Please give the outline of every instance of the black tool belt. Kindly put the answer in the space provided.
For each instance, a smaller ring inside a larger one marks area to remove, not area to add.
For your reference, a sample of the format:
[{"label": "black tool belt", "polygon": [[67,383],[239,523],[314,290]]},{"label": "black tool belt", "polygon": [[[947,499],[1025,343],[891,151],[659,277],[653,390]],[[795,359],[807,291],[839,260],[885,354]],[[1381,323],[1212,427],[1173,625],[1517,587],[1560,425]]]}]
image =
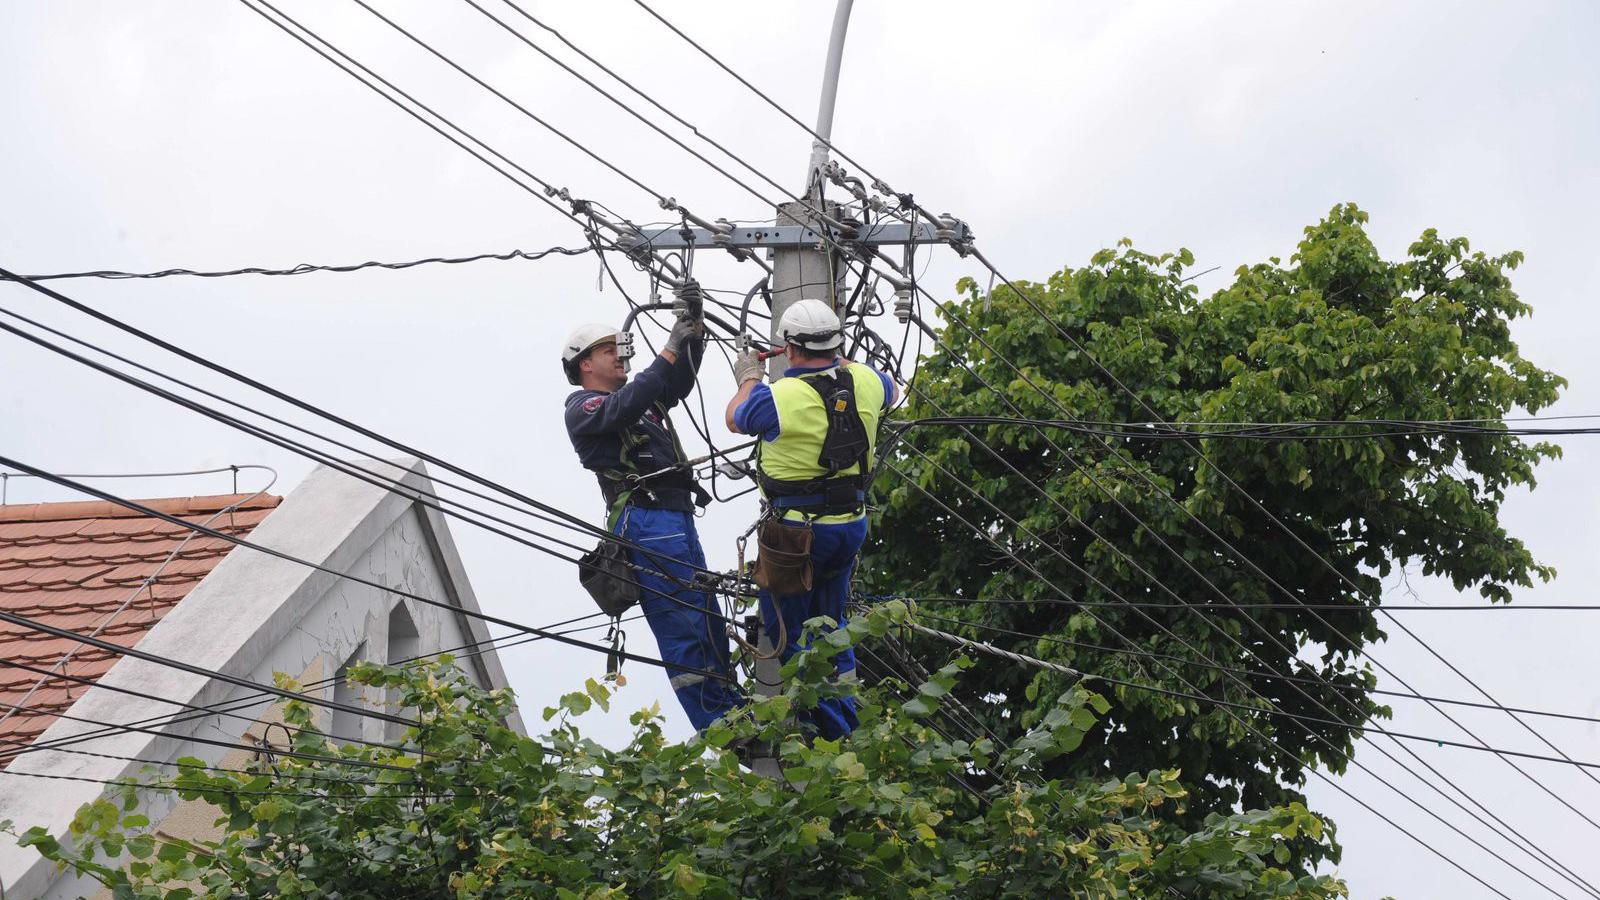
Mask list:
[{"label": "black tool belt", "polygon": [[760,487],[769,504],[780,512],[797,511],[809,516],[844,515],[859,512],[864,507],[866,493],[864,477],[858,474],[797,481],[779,480],[758,472]]},{"label": "black tool belt", "polygon": [[[704,492],[687,473],[676,472],[639,481],[630,475],[619,473],[599,473],[599,481],[607,508],[611,508],[622,494],[627,493],[626,502],[637,507],[692,512],[697,505],[704,506],[700,501]],[[705,500],[709,503],[710,495],[705,495]]]}]

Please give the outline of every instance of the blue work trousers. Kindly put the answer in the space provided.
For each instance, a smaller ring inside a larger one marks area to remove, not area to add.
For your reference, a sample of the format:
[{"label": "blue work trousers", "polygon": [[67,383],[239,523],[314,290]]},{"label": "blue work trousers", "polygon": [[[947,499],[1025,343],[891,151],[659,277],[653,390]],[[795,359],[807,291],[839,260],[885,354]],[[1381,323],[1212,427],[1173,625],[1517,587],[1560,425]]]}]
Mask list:
[{"label": "blue work trousers", "polygon": [[[693,587],[695,574],[706,566],[692,513],[628,505],[623,510],[612,532],[650,551],[645,553],[629,548],[630,561],[640,567],[641,607],[654,634],[676,696],[696,731],[702,731],[727,712],[740,707],[744,701],[732,678],[725,625],[710,593]],[[721,673],[727,680],[708,677],[702,671]]]},{"label": "blue work trousers", "polygon": [[[823,615],[841,626],[846,620],[845,611],[849,596],[851,579],[857,556],[866,536],[868,522],[863,518],[849,523],[812,525],[813,589],[806,593],[775,597],[765,590],[760,592],[760,607],[764,629],[776,641],[780,632],[778,615],[782,615],[782,626],[786,631],[786,642],[780,657],[785,662],[806,646],[802,642],[804,622]],[[856,700],[852,697],[823,699],[817,708],[806,713],[806,720],[823,738],[836,739],[853,731],[858,723]],[[833,660],[837,679],[852,682],[856,677],[856,662],[853,648],[837,653]]]}]

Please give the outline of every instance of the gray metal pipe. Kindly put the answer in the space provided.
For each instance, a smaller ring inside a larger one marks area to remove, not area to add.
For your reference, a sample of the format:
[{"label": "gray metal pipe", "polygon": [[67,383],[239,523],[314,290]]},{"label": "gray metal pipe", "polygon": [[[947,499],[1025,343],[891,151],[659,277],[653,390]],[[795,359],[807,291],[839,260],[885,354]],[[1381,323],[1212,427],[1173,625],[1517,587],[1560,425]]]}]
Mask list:
[{"label": "gray metal pipe", "polygon": [[828,142],[830,142],[845,39],[854,0],[838,0],[833,21],[820,98],[818,116],[815,131],[818,137],[814,140],[807,175],[806,192],[810,192],[828,158]]}]

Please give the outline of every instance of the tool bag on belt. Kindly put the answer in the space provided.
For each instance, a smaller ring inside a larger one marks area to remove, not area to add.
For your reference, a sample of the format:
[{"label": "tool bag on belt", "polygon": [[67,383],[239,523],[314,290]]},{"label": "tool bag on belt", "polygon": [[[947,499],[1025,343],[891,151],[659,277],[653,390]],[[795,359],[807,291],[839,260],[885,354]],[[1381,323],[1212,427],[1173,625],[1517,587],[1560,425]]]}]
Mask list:
[{"label": "tool bag on belt", "polygon": [[809,592],[814,584],[812,554],[813,531],[809,523],[802,525],[787,525],[781,518],[770,516],[762,521],[757,531],[758,554],[754,572],[755,583],[777,596],[787,596]]},{"label": "tool bag on belt", "polygon": [[[853,378],[842,368],[831,373],[800,377],[801,381],[818,393],[827,415],[827,429],[816,463],[823,471],[820,477],[801,480],[781,480],[758,471],[758,481],[772,513],[758,527],[758,555],[755,574],[757,584],[780,596],[810,592],[814,583],[811,519],[819,516],[848,515],[860,511],[865,501],[865,482],[870,466],[868,433],[857,410]],[[783,513],[799,512],[805,523],[786,522]],[[856,473],[839,474],[854,465]]]},{"label": "tool bag on belt", "polygon": [[585,554],[579,560],[579,580],[605,615],[618,617],[639,602],[641,589],[625,549],[619,542],[604,538],[596,549]]}]

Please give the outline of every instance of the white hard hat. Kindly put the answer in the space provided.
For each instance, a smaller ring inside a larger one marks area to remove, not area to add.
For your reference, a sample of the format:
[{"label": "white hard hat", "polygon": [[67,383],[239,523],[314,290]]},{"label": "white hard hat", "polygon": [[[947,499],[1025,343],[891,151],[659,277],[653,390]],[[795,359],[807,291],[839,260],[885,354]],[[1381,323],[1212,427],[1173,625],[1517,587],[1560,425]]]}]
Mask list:
[{"label": "white hard hat", "polygon": [[563,345],[561,357],[563,369],[570,383],[577,386],[580,381],[575,363],[586,353],[601,344],[616,341],[619,333],[615,327],[605,324],[592,323],[580,326],[569,335]]},{"label": "white hard hat", "polygon": [[827,350],[842,346],[843,336],[839,316],[828,304],[820,299],[801,299],[791,306],[782,314],[779,325],[779,337],[785,341],[812,350]]}]

